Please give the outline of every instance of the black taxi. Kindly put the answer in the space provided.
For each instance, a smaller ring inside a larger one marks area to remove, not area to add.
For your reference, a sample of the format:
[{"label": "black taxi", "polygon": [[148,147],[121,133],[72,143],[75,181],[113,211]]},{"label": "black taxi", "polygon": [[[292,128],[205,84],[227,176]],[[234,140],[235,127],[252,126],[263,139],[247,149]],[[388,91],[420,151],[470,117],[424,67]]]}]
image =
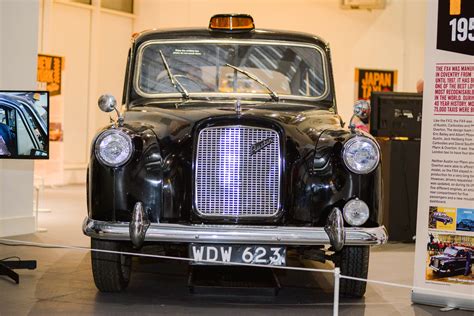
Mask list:
[{"label": "black taxi", "polygon": [[[380,223],[381,215],[380,188],[381,179],[379,146],[373,137],[350,124],[346,127],[337,110],[329,45],[319,37],[301,33],[255,29],[251,15],[213,15],[208,28],[146,31],[134,36],[129,50],[121,109],[112,95],[102,95],[98,106],[105,112],[117,112],[117,120],[99,132],[93,141],[87,178],[88,214],[83,224],[83,232],[91,238],[91,248],[113,252],[92,252],[92,266],[95,283],[99,291],[112,292],[127,288],[131,273],[131,257],[119,251],[139,252],[149,245],[159,245],[163,250],[181,248],[183,256],[201,264],[227,264],[238,263],[277,266],[286,265],[288,253],[296,253],[317,261],[332,261],[346,275],[365,278],[368,272],[369,247],[387,242],[386,230]],[[365,295],[366,282],[342,279],[341,294],[358,297]]]}]

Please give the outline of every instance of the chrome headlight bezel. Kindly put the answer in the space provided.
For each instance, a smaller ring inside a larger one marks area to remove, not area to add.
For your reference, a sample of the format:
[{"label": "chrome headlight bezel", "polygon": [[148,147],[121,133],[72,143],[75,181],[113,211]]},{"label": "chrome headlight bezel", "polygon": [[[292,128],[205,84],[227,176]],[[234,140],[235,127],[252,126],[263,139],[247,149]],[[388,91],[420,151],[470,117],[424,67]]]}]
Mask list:
[{"label": "chrome headlight bezel", "polygon": [[[380,160],[380,149],[378,144],[369,137],[361,136],[355,136],[347,141],[344,145],[342,151],[342,158],[346,167],[352,172],[358,174],[367,174],[373,171],[378,167]],[[350,158],[351,152],[351,147],[355,145],[362,144],[367,144],[372,147],[374,152],[374,156],[373,161],[369,163],[364,167],[359,169],[356,167],[357,163],[353,163]]]},{"label": "chrome headlight bezel", "polygon": [[[109,129],[100,134],[97,138],[95,142],[95,155],[101,164],[106,166],[115,168],[120,167],[124,165],[129,161],[132,156],[134,149],[133,143],[131,137],[125,132],[121,130],[117,129]],[[106,159],[103,154],[102,150],[105,150],[101,146],[106,139],[112,135],[120,137],[123,142],[121,143],[125,145],[126,152],[124,156],[118,161],[114,162]]]}]

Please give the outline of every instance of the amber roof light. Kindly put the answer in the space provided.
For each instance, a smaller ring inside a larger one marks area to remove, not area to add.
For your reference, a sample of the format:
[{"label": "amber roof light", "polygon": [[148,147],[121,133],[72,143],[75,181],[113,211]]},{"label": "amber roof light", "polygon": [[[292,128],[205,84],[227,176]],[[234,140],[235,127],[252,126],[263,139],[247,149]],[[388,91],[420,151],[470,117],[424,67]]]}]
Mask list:
[{"label": "amber roof light", "polygon": [[253,19],[250,15],[244,14],[219,14],[213,16],[210,21],[209,28],[213,30],[217,30],[227,32],[240,32],[253,30],[255,27]]}]

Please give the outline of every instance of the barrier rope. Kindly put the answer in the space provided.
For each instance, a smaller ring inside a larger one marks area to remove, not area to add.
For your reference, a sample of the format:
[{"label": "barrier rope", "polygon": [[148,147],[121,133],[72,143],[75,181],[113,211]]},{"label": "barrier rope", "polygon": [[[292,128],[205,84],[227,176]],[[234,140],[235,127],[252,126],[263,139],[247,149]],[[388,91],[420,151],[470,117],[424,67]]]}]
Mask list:
[{"label": "barrier rope", "polygon": [[[128,252],[98,249],[86,247],[65,245],[32,242],[26,241],[22,241],[11,239],[6,239],[0,238],[0,244],[8,246],[32,246],[44,248],[57,249],[68,249],[79,250],[89,252],[99,252],[117,254],[144,257],[163,259],[184,261],[191,262],[195,262],[195,260],[191,258],[159,255],[142,253]],[[221,261],[216,261],[200,260],[199,263],[207,263],[231,265],[242,266],[246,266],[262,268],[293,270],[309,272],[334,273],[334,270],[324,269],[308,268],[283,266],[263,265],[248,263],[227,262]]]},{"label": "barrier rope", "polygon": [[[221,264],[237,266],[241,266],[287,270],[309,272],[313,272],[328,273],[338,275],[335,279],[339,278],[377,284],[414,290],[419,290],[443,294],[448,294],[452,295],[452,292],[426,288],[422,287],[417,287],[410,285],[396,283],[377,280],[360,278],[337,273],[338,268],[332,269],[323,269],[299,267],[283,266],[263,265],[248,263],[227,262],[221,261],[214,261],[200,260],[199,262],[204,263]],[[26,246],[53,249],[67,249],[78,250],[86,252],[98,252],[143,257],[191,262],[195,262],[195,260],[191,258],[151,254],[131,252],[126,252],[100,249],[96,249],[88,247],[65,245],[25,241],[10,239],[0,238],[0,244],[7,246]],[[464,296],[471,298],[470,296],[460,294],[460,296]]]}]

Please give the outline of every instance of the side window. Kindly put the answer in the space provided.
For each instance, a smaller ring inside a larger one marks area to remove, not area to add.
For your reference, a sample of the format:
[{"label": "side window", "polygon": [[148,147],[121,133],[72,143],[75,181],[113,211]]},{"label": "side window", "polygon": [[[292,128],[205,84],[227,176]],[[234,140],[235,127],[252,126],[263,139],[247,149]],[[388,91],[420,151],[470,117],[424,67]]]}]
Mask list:
[{"label": "side window", "polygon": [[31,138],[24,121],[22,119],[20,115],[16,115],[17,137],[18,155],[30,155],[32,149],[36,148]]},{"label": "side window", "polygon": [[8,150],[11,155],[16,155],[17,151],[16,138],[16,127],[15,110],[3,104],[0,104],[0,135]]},{"label": "side window", "polygon": [[40,143],[36,144],[40,146],[40,148],[38,149],[44,150],[45,146],[45,140],[40,130],[40,128],[38,122],[34,119],[30,109],[22,102],[20,102],[21,106],[21,107],[24,111],[26,118],[26,124],[30,127],[30,131],[33,131],[35,139]]},{"label": "side window", "polygon": [[11,109],[11,108],[3,106],[0,105],[0,123],[8,126],[12,132],[15,130],[15,125],[16,127],[14,120],[15,119],[14,114],[14,110]]},{"label": "side window", "polygon": [[5,110],[6,109],[0,108],[0,123],[5,124],[6,126],[7,122],[7,114]]}]

